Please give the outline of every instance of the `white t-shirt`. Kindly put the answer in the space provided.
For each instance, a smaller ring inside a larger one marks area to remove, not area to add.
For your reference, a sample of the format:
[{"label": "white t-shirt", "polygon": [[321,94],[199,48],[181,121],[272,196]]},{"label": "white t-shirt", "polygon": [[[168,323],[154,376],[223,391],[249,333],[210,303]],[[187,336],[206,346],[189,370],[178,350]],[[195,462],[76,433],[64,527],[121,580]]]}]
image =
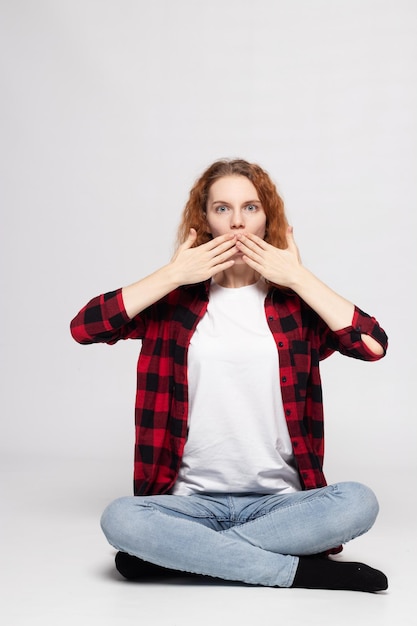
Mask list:
[{"label": "white t-shirt", "polygon": [[283,409],[279,377],[278,350],[266,320],[264,304],[268,285],[261,279],[255,284],[239,288],[225,288],[212,281],[207,312],[197,326],[190,343],[188,355],[189,431],[178,479],[172,492],[176,495],[188,495],[194,493],[290,493],[301,489]]}]

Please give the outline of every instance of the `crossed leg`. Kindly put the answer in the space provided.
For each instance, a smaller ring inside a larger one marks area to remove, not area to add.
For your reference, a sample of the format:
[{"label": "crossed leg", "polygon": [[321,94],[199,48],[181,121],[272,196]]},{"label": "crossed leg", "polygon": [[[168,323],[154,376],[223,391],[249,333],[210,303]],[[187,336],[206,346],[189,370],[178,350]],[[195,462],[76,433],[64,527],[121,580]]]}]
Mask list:
[{"label": "crossed leg", "polygon": [[102,528],[109,542],[117,549],[161,567],[258,585],[289,587],[294,583],[300,556],[316,554],[345,543],[369,530],[378,514],[378,503],[372,491],[358,483],[341,483],[324,488],[290,494],[266,496],[259,495],[243,496],[218,495],[172,496],[168,495],[120,498],[109,505],[102,515]]}]

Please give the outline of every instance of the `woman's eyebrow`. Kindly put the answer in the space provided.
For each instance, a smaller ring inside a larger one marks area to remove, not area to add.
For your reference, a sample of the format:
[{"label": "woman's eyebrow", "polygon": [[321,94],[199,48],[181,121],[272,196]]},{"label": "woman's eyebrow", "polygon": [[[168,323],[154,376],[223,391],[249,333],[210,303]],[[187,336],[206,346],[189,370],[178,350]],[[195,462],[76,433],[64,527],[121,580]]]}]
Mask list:
[{"label": "woman's eyebrow", "polygon": [[[229,201],[216,200],[212,201],[213,206],[215,204],[223,204],[227,205],[231,203],[227,202]],[[254,200],[246,200],[241,204],[259,203],[260,205],[260,200],[258,199]]]}]

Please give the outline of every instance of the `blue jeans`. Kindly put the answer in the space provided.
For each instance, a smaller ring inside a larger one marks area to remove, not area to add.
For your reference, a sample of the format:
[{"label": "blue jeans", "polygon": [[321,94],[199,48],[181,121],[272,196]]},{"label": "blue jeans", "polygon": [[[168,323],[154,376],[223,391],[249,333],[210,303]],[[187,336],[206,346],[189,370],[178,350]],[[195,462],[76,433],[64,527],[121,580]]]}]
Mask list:
[{"label": "blue jeans", "polygon": [[280,495],[244,495],[206,494],[185,496],[163,495],[139,497],[123,497],[112,502],[104,511],[101,521],[102,529],[109,543],[117,549],[163,567],[257,585],[287,587],[291,586],[297,569],[299,556],[317,554],[338,546],[368,531],[375,521],[379,507],[374,493],[367,487],[359,483],[347,482],[312,490]]}]

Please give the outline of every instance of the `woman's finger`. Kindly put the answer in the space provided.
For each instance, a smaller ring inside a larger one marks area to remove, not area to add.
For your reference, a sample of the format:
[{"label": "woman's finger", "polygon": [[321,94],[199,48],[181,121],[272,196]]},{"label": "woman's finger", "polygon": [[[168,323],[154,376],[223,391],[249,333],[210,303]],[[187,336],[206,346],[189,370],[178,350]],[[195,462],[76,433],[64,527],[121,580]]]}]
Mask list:
[{"label": "woman's finger", "polygon": [[239,240],[243,241],[249,245],[249,241],[252,246],[257,246],[264,250],[266,250],[270,244],[266,242],[260,237],[252,233],[242,233],[242,234],[238,236],[238,240]]},{"label": "woman's finger", "polygon": [[217,237],[202,245],[201,247],[207,250],[216,250],[219,246],[223,246],[227,248],[228,245],[234,245],[236,237],[234,234],[229,234],[225,235],[221,235]]}]

